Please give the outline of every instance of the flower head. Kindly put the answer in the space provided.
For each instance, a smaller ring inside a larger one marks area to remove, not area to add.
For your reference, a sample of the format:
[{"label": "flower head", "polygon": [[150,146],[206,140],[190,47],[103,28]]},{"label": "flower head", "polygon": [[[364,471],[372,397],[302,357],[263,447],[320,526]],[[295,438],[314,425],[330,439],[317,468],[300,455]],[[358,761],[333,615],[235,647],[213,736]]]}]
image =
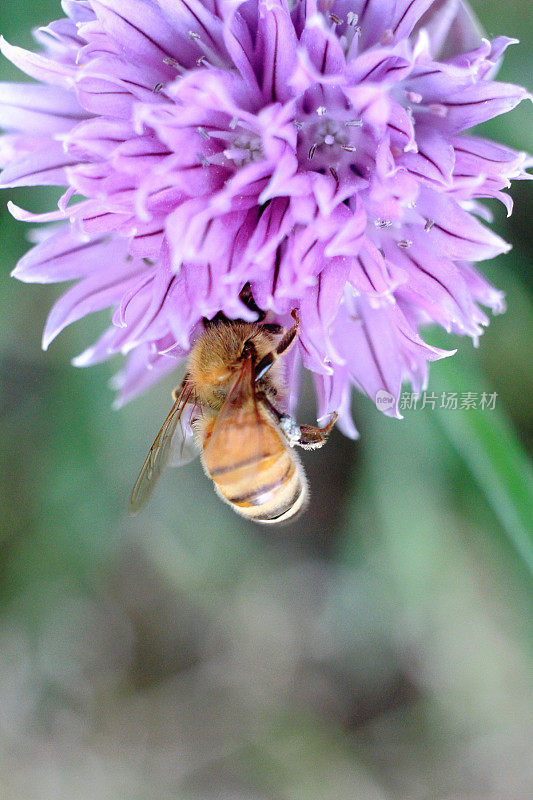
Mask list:
[{"label": "flower head", "polygon": [[[316,379],[321,417],[339,408],[341,428],[353,435],[348,394],[353,383],[373,399],[383,390],[398,398],[402,381],[410,381],[415,391],[426,384],[428,363],[450,353],[425,344],[418,328],[436,322],[448,331],[477,338],[488,320],[478,304],[502,311],[504,299],[471,266],[508,250],[508,245],[479,220],[485,213],[479,198],[499,198],[511,211],[511,199],[502,191],[532,163],[526,156],[464,131],[517,105],[528,94],[522,88],[492,80],[498,62],[511,38],[481,39],[463,5],[452,0],[235,0],[61,0],[66,17],[36,32],[44,54],[28,52],[2,41],[3,54],[40,84],[0,85],[3,125],[11,131],[2,137],[3,186],[66,185],[56,211],[37,216],[10,205],[16,219],[60,223],[20,261],[13,274],[27,282],[77,281],[53,307],[44,332],[44,348],[68,324],[104,307],[114,307],[113,324],[75,363],[90,365],[119,352],[129,354],[116,383],[121,403],[143,390],[185,355],[203,320],[221,312],[231,318],[254,319],[254,313],[241,299],[244,286],[270,318],[285,323],[293,307],[301,313],[300,358]],[[399,417],[396,403],[384,412]]]}]

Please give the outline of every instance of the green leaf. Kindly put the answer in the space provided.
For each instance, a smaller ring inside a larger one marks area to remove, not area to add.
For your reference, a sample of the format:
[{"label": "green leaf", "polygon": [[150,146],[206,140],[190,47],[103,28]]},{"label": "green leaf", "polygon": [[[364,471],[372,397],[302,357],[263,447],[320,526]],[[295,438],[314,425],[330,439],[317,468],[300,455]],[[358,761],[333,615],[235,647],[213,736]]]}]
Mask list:
[{"label": "green leaf", "polygon": [[[494,410],[475,408],[454,410],[443,408],[435,408],[434,418],[467,466],[481,489],[512,543],[533,574],[533,470],[530,462],[505,414],[497,407],[497,401]],[[468,370],[456,359],[450,359],[438,373],[438,380],[432,383],[435,391],[460,393],[473,385],[480,386],[483,380]]]}]

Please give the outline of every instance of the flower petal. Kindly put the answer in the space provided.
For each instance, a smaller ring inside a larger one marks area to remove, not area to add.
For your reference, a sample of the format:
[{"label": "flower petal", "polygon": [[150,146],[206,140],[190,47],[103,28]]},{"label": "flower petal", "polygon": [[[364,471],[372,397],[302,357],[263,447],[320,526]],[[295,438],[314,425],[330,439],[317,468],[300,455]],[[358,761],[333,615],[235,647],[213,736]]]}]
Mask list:
[{"label": "flower petal", "polygon": [[44,229],[50,234],[22,257],[11,275],[24,282],[33,283],[46,283],[66,281],[100,272],[102,265],[117,263],[127,255],[127,242],[111,241],[102,237],[93,239],[81,238],[70,225],[63,225],[57,230]]},{"label": "flower petal", "polygon": [[509,251],[510,247],[504,240],[483,225],[469,213],[463,210],[455,200],[428,188],[422,188],[417,201],[417,211],[426,219],[430,220],[434,223],[428,232],[421,226],[409,226],[406,230],[407,237],[415,242],[422,239],[432,248],[451,259],[466,260],[484,260]]},{"label": "flower petal", "polygon": [[64,328],[87,315],[115,305],[119,302],[123,294],[133,285],[138,282],[139,276],[146,271],[146,266],[141,263],[125,262],[121,265],[115,264],[113,271],[105,281],[99,273],[83,279],[65,293],[54,305],[48,317],[43,334],[42,346],[45,351],[49,345]]},{"label": "flower petal", "polygon": [[59,132],[68,130],[81,120],[85,118],[86,114],[77,101],[74,95],[60,87],[28,84],[0,83],[0,110],[3,129],[27,131],[33,134],[53,135]]},{"label": "flower petal", "polygon": [[[523,99],[531,99],[531,95],[522,87],[510,84],[487,81],[476,85],[463,87],[460,91],[453,93],[441,98],[438,103],[429,106],[429,115],[433,117],[430,124],[427,117],[421,121],[426,125],[441,126],[446,130],[454,133],[465,130],[514,109]],[[423,110],[420,106],[414,108],[418,120]]]},{"label": "flower petal", "polygon": [[179,37],[162,14],[158,4],[149,0],[128,0],[127,5],[121,0],[91,0],[91,4],[105,33],[116,46],[123,59],[137,68],[140,73],[148,68],[163,77],[172,78],[174,74],[172,68],[164,59],[180,58]]},{"label": "flower petal", "polygon": [[67,63],[61,63],[12,45],[0,35],[0,52],[17,67],[31,77],[44,82],[67,89],[71,89],[74,83],[75,73],[75,66]]},{"label": "flower petal", "polygon": [[290,79],[296,65],[296,52],[297,42],[286,0],[259,0],[260,6],[260,15],[257,36],[257,50],[261,53],[262,69],[262,93],[266,103],[279,101],[284,102],[291,98]]},{"label": "flower petal", "polygon": [[[114,409],[118,409],[148,389],[163,377],[176,369],[186,353],[178,348],[169,353],[162,354],[158,352],[158,347],[165,347],[163,341],[155,344],[145,343],[138,346],[135,350],[128,354],[124,368],[113,377],[111,386],[117,391],[117,396],[113,404]],[[73,362],[77,366],[87,366],[88,358],[84,353]],[[96,350],[93,346],[92,359],[96,354]]]},{"label": "flower petal", "polygon": [[301,322],[300,341],[303,361],[306,366],[313,371],[325,374],[332,374],[331,362],[342,363],[343,360],[330,337],[330,329],[335,318],[346,283],[349,267],[346,259],[334,258],[330,263],[318,276],[316,286],[308,289],[301,300],[300,309]]},{"label": "flower petal", "polygon": [[59,186],[67,184],[66,168],[77,165],[78,161],[72,158],[57,142],[47,148],[11,162],[2,172],[0,176],[0,188],[42,185]]}]

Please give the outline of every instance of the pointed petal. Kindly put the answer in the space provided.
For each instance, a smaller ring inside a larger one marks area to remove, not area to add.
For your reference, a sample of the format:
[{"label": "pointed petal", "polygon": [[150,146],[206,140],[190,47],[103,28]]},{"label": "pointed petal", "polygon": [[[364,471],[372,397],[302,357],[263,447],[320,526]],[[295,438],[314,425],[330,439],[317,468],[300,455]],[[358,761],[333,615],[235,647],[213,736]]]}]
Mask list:
[{"label": "pointed petal", "polygon": [[49,236],[26,253],[20,260],[12,273],[13,277],[27,283],[50,283],[70,280],[86,276],[101,270],[103,266],[115,263],[127,255],[127,242],[113,241],[103,238],[88,239],[82,238],[68,225],[62,225],[59,229],[53,230]]},{"label": "pointed petal", "polygon": [[291,98],[290,80],[296,65],[296,52],[297,42],[295,32],[285,0],[260,0],[260,17],[257,38],[257,49],[262,55],[262,90],[265,103],[280,101],[285,102]]},{"label": "pointed petal", "polygon": [[[178,52],[176,57],[182,59],[181,39],[191,41],[189,34],[190,30],[210,47],[214,49],[219,56],[225,56],[223,41],[223,25],[219,15],[209,8],[209,4],[194,0],[160,0],[157,4],[161,9],[165,18],[169,22],[170,35],[175,41],[174,47]],[[193,53],[193,65],[201,52],[197,48]],[[114,0],[121,6],[120,0]],[[179,47],[176,40],[180,41]],[[218,5],[214,4],[216,10]]]},{"label": "pointed petal", "polygon": [[256,56],[250,31],[244,19],[239,12],[235,12],[224,26],[223,33],[225,46],[233,62],[239,71],[244,81],[250,88],[251,93],[255,94],[259,92],[259,87],[256,70],[259,66],[258,60]]},{"label": "pointed petal", "polygon": [[318,275],[316,286],[308,289],[302,299],[300,305],[301,324],[300,335],[300,340],[303,350],[303,362],[311,370],[325,374],[332,374],[331,362],[342,363],[342,359],[330,337],[330,330],[345,289],[349,266],[346,259],[335,258],[331,260],[326,268]]},{"label": "pointed petal", "polygon": [[42,346],[45,351],[56,336],[67,326],[87,315],[117,304],[122,296],[134,283],[138,282],[139,277],[147,268],[141,263],[134,264],[125,262],[121,265],[115,263],[112,275],[100,272],[80,281],[63,295],[53,306],[47,320],[43,334]]},{"label": "pointed petal", "polygon": [[468,4],[459,0],[436,0],[430,5],[426,14],[422,16],[415,29],[415,33],[421,28],[426,30],[431,44],[433,57],[442,60],[448,59],[459,53],[464,53],[477,47],[483,34],[481,26]]},{"label": "pointed petal", "polygon": [[435,250],[452,259],[477,261],[487,259],[508,251],[510,247],[504,240],[483,225],[474,217],[460,207],[456,200],[428,188],[422,188],[417,201],[417,211],[426,219],[431,219],[434,223],[428,233],[420,226],[408,226],[408,237],[414,242],[421,240]]},{"label": "pointed petal", "polygon": [[350,411],[351,381],[348,370],[345,366],[337,365],[332,375],[314,374],[314,381],[318,403],[318,412],[317,417],[320,424],[325,424],[334,412],[338,412],[338,419],[336,424],[345,435],[352,439],[359,439],[359,434],[354,424]]},{"label": "pointed petal", "polygon": [[140,74],[148,68],[156,73],[169,79],[174,77],[172,68],[164,59],[180,58],[179,45],[181,37],[176,35],[158,7],[159,4],[140,0],[129,0],[126,4],[121,0],[92,0],[92,6],[103,29],[107,35],[116,46],[126,62],[135,65]]},{"label": "pointed petal", "polygon": [[34,153],[12,161],[2,172],[0,176],[0,188],[23,186],[47,185],[54,186],[67,185],[66,168],[76,166],[79,162],[64,151],[58,143],[53,144]]},{"label": "pointed petal", "polygon": [[[111,385],[118,393],[113,405],[117,410],[161,380],[164,376],[177,369],[185,356],[185,352],[176,347],[169,353],[161,354],[157,352],[157,346],[164,347],[162,342],[155,345],[148,343],[140,345],[133,351],[127,355],[126,362],[122,370],[113,377]],[[84,354],[79,357],[80,363],[75,359],[76,366],[84,366],[81,362]]]},{"label": "pointed petal", "polygon": [[74,85],[75,73],[76,68],[72,65],[56,62],[43,56],[9,44],[4,38],[0,35],[0,50],[4,56],[23,72],[31,77],[43,82],[68,89]]},{"label": "pointed petal", "polygon": [[373,243],[368,236],[365,236],[357,255],[352,261],[348,278],[349,282],[357,292],[362,294],[380,296],[388,294],[401,283],[405,282],[407,277],[398,265],[396,260],[387,264],[383,255]]},{"label": "pointed petal", "polygon": [[[511,84],[501,83],[490,81],[485,81],[478,84],[464,87],[459,91],[441,98],[438,103],[429,107],[429,113],[433,118],[431,124],[442,127],[445,131],[458,132],[465,130],[514,109],[523,99],[531,99],[531,95],[522,87]],[[414,110],[419,120],[422,109],[417,106]]]},{"label": "pointed petal", "polygon": [[397,40],[408,37],[422,16],[432,5],[435,0],[398,0],[395,5],[395,9],[394,18],[391,27],[393,34]]},{"label": "pointed petal", "polygon": [[452,181],[452,175],[455,164],[455,154],[454,147],[444,137],[440,136],[433,130],[426,128],[421,131],[417,138],[418,152],[409,152],[402,156],[400,163],[408,169],[414,176],[431,185],[450,186]]},{"label": "pointed petal", "polygon": [[0,83],[0,111],[2,122],[2,127],[9,130],[16,130],[27,131],[34,135],[43,134],[53,134],[71,129],[76,123],[85,118],[86,114],[77,101],[73,93],[65,91],[62,87],[29,84],[7,83]]}]

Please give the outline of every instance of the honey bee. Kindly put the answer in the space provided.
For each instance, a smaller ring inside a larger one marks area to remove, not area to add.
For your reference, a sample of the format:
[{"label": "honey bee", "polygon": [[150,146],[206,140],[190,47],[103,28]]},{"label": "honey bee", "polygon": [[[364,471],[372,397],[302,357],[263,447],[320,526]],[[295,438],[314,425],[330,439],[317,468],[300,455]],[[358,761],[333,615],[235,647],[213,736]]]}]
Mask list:
[{"label": "honey bee", "polygon": [[292,519],[304,508],[308,500],[307,480],[300,461],[293,449],[296,445],[308,449],[322,447],[338,416],[334,413],[325,428],[298,424],[288,415],[278,410],[276,404],[284,397],[280,358],[296,342],[300,320],[295,310],[291,313],[295,324],[286,331],[281,325],[256,322],[231,321],[224,318],[210,322],[193,346],[189,356],[187,372],[180,387],[173,392],[174,404],[147,456],[133,488],[130,501],[130,513],[137,513],[148,499],[165,465],[179,465],[191,460],[199,451],[204,471],[213,480],[216,493],[238,513],[258,523],[279,523]]}]

